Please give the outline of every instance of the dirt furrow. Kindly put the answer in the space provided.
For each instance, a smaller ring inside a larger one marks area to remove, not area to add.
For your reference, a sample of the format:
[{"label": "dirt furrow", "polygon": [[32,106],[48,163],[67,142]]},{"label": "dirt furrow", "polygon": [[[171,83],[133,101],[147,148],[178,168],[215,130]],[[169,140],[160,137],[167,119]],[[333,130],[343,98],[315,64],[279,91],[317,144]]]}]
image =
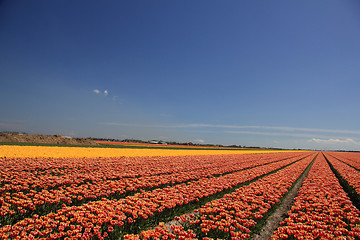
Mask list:
[{"label": "dirt furrow", "polygon": [[283,200],[281,204],[274,212],[271,216],[269,216],[262,228],[261,232],[255,235],[250,239],[255,240],[261,240],[270,239],[270,238],[275,230],[280,226],[280,222],[284,220],[286,217],[287,213],[291,208],[292,204],[293,206],[293,201],[297,194],[297,193],[308,174],[310,170],[313,163],[314,162],[312,162],[295,184],[294,186]]}]

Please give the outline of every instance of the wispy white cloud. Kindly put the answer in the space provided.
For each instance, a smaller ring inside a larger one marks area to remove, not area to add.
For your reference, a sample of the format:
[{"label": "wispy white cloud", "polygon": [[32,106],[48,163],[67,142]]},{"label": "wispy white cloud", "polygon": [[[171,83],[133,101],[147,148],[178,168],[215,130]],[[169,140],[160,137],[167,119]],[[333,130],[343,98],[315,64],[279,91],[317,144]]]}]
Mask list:
[{"label": "wispy white cloud", "polygon": [[276,132],[268,132],[250,131],[224,131],[225,133],[238,134],[244,134],[255,135],[272,136],[284,136],[301,137],[314,137],[314,134],[310,134],[296,133]]},{"label": "wispy white cloud", "polygon": [[108,96],[109,95],[109,91],[107,89],[103,91],[101,91],[98,89],[93,89],[92,93],[93,92],[96,94],[103,94],[104,96]]},{"label": "wispy white cloud", "polygon": [[[247,135],[269,136],[273,136],[274,144],[279,145],[280,143],[283,145],[289,144],[281,141],[299,141],[303,144],[310,144],[306,148],[312,148],[314,145],[326,149],[351,149],[358,148],[360,144],[360,131],[354,130],[330,129],[307,128],[303,128],[279,126],[266,126],[244,125],[227,125],[205,124],[192,123],[188,124],[142,124],[118,122],[100,122],[97,124],[112,126],[118,126],[132,128],[174,129],[180,129],[192,132],[217,134],[221,135],[226,134],[239,135],[242,139],[247,138]],[[193,142],[203,143],[201,139],[195,139]],[[260,140],[264,142],[269,140]],[[257,146],[257,143],[252,144]]]},{"label": "wispy white cloud", "polygon": [[[303,128],[280,126],[266,126],[244,125],[227,125],[205,124],[183,124],[161,125],[141,125],[124,123],[110,122],[104,122],[100,124],[108,125],[129,126],[149,127],[164,128],[212,128],[235,129],[258,129],[276,131],[274,132],[269,132],[247,131],[239,131],[235,130],[231,131],[227,131],[227,133],[246,133],[250,134],[271,135],[298,136],[308,137],[310,136],[314,136],[314,134],[305,134],[306,132],[315,133],[330,133],[351,134],[355,134],[359,135],[360,131],[352,130],[330,129],[308,128]],[[301,134],[285,133],[287,132],[304,132]]]},{"label": "wispy white cloud", "polygon": [[201,143],[205,143],[205,140],[201,139],[195,139],[194,142]]},{"label": "wispy white cloud", "polygon": [[281,132],[268,132],[248,131],[225,131],[225,133],[238,134],[252,135],[273,136],[283,136],[303,138],[310,138],[309,142],[326,143],[336,143],[334,142],[341,143],[353,143],[360,144],[360,143],[357,143],[354,139],[343,136],[329,136],[316,134],[306,133],[301,133]]},{"label": "wispy white cloud", "polygon": [[283,127],[265,126],[241,126],[245,128],[264,129],[274,130],[289,131],[295,131],[310,132],[314,132],[333,133],[337,133],[356,134],[360,134],[360,131],[349,130],[335,129],[329,129],[311,128],[305,128],[287,127]]},{"label": "wispy white cloud", "polygon": [[348,130],[331,129],[309,128],[299,128],[295,127],[279,126],[267,126],[245,125],[226,125],[204,124],[184,124],[182,125],[175,125],[175,127],[194,128],[202,127],[215,128],[236,129],[257,129],[285,131],[293,131],[310,132],[314,132],[333,133],[337,133],[356,134],[360,134],[360,131]]},{"label": "wispy white cloud", "polygon": [[360,142],[358,142],[351,138],[342,139],[336,138],[321,139],[317,138],[312,138],[312,139],[308,141],[317,143],[334,144],[340,144],[338,143],[350,144],[348,143],[360,145]]},{"label": "wispy white cloud", "polygon": [[[133,123],[111,122],[102,122],[98,124],[113,126],[119,126],[133,128],[138,128],[181,129],[188,130],[192,132],[204,132],[216,134],[237,134],[245,136],[248,135],[273,136],[275,141],[280,140],[274,137],[290,137],[294,140],[299,140],[305,143],[312,144],[309,148],[313,145],[331,149],[335,148],[352,149],[355,145],[357,149],[360,144],[360,131],[355,130],[327,129],[307,128],[285,127],[279,126],[275,127],[269,126],[255,126],[225,125],[203,124],[198,124],[194,123],[190,124],[161,124],[157,125],[153,124],[139,124]],[[201,139],[197,139],[193,142],[203,143]],[[276,144],[281,144],[278,142],[273,142]]]}]

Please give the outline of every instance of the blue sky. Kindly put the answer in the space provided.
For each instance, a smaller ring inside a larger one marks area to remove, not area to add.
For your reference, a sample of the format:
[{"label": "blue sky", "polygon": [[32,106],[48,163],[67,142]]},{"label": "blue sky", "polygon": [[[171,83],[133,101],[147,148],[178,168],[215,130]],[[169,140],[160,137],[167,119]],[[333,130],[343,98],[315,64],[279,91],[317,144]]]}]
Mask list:
[{"label": "blue sky", "polygon": [[88,1],[6,0],[0,2],[0,130],[48,134],[59,134],[77,137],[131,138],[144,140],[157,139],[171,141],[269,147],[360,150],[360,78],[360,3],[356,1],[325,0],[311,1],[158,1]]}]

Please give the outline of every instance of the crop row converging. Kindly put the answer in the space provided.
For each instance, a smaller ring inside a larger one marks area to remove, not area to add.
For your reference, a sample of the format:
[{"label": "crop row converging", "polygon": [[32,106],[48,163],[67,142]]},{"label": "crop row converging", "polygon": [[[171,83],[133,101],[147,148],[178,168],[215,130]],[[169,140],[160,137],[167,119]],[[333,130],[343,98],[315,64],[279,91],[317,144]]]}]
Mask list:
[{"label": "crop row converging", "polygon": [[[350,240],[360,237],[359,218],[359,211],[352,203],[330,168],[329,163],[353,189],[359,190],[358,154],[325,153],[327,161],[322,153],[312,152],[284,152],[265,154],[144,157],[97,158],[0,158],[0,181],[0,239],[203,239],[247,239],[259,230],[266,219],[281,202],[306,169],[310,169],[309,175],[304,182],[292,207],[281,227],[274,232],[273,239],[293,237],[298,240],[306,235],[307,239],[345,237]],[[330,218],[324,220],[324,214],[330,214]],[[174,219],[176,224],[164,224]]]}]

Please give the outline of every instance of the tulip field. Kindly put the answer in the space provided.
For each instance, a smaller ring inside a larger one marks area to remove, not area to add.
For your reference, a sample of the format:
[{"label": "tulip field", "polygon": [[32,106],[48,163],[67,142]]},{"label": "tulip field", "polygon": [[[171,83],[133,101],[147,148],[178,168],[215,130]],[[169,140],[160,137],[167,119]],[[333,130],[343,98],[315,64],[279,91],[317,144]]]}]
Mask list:
[{"label": "tulip field", "polygon": [[289,151],[193,150],[86,148],[76,147],[0,146],[0,239],[162,239],[251,239],[261,232],[267,220],[281,204],[300,179],[304,179],[288,211],[272,233],[271,239],[360,239],[360,215],[359,206],[360,184],[360,153],[300,151]]}]

